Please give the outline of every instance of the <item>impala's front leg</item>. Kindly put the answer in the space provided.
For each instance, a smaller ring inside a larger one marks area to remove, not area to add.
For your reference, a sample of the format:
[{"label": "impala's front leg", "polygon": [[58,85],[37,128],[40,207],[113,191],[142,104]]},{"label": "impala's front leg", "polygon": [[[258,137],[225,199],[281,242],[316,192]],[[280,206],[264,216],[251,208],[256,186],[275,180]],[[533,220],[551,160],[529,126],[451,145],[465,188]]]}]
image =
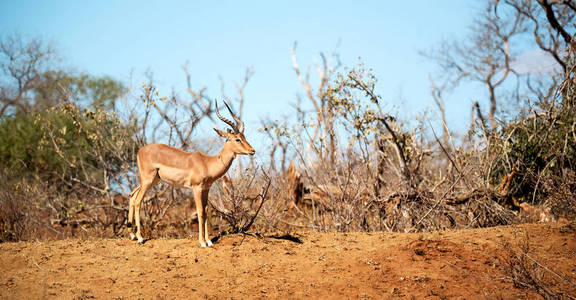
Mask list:
[{"label": "impala's front leg", "polygon": [[205,235],[205,208],[203,204],[204,193],[206,193],[203,188],[203,187],[199,186],[194,188],[194,198],[196,209],[198,221],[199,233],[198,237],[200,243],[203,248],[207,246]]},{"label": "impala's front leg", "polygon": [[208,197],[209,193],[210,187],[206,187],[203,191],[202,196],[202,205],[204,212],[204,225],[203,223],[204,229],[204,239],[209,247],[213,246],[213,245],[210,238],[209,237],[209,225],[208,227],[209,220],[209,216],[207,212]]}]

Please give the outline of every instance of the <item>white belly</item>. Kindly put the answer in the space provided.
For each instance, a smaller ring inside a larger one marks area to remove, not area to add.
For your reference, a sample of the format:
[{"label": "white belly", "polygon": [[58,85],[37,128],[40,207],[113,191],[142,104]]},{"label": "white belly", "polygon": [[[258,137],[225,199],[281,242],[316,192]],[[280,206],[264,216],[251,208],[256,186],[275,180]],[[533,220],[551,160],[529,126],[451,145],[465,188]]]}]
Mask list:
[{"label": "white belly", "polygon": [[162,181],[176,187],[180,187],[191,188],[189,185],[189,178],[190,174],[187,171],[180,169],[163,166],[159,168],[158,173],[159,176]]}]

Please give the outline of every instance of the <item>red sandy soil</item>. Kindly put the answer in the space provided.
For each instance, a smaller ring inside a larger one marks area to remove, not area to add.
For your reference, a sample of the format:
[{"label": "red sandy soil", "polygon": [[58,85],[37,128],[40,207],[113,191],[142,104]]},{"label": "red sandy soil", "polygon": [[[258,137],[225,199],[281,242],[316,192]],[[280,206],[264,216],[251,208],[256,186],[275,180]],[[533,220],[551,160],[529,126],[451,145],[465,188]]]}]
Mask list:
[{"label": "red sandy soil", "polygon": [[521,246],[529,239],[528,269],[544,282],[547,290],[568,299],[576,296],[576,223],[543,223],[469,230],[456,230],[426,233],[303,233],[292,235],[300,239],[301,243],[284,239],[238,235],[224,236],[218,240],[213,248],[201,248],[195,237],[188,239],[155,239],[140,245],[127,239],[74,239],[54,241],[6,243],[0,244],[0,299],[76,298],[135,299],[166,298],[173,299],[208,298],[212,299],[279,298],[287,299],[298,298],[405,298],[414,296],[418,298],[515,299],[519,298],[540,299],[540,294],[532,288],[513,283],[509,269],[510,256],[524,257]]}]

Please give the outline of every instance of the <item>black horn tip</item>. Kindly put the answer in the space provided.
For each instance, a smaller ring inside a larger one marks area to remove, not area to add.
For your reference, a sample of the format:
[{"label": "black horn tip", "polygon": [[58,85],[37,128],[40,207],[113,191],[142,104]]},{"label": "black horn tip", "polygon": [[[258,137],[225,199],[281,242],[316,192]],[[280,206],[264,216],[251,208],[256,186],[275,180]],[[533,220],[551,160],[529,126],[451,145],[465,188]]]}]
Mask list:
[{"label": "black horn tip", "polygon": [[226,101],[223,101],[228,110],[231,114],[232,116],[236,116],[235,115],[230,107],[227,103]]}]

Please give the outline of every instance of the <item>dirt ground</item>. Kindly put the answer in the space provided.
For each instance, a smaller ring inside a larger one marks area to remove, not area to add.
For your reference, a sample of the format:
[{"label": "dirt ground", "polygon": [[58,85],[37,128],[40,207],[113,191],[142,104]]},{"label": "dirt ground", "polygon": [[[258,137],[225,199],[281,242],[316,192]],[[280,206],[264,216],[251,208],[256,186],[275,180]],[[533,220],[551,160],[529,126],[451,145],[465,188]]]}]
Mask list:
[{"label": "dirt ground", "polygon": [[[542,298],[534,289],[513,283],[509,269],[510,256],[525,259],[528,272],[546,284],[545,290],[568,298],[576,296],[576,223],[544,223],[470,230],[446,231],[421,234],[381,233],[310,233],[294,234],[292,239],[238,235],[224,236],[218,240],[213,248],[200,248],[196,238],[150,240],[143,245],[124,239],[101,239],[6,243],[0,244],[0,299],[63,298],[145,298],[189,299],[194,298],[227,299],[262,298],[395,298],[415,296],[419,298]],[[529,244],[528,256],[522,254],[522,246],[527,240]]]}]

